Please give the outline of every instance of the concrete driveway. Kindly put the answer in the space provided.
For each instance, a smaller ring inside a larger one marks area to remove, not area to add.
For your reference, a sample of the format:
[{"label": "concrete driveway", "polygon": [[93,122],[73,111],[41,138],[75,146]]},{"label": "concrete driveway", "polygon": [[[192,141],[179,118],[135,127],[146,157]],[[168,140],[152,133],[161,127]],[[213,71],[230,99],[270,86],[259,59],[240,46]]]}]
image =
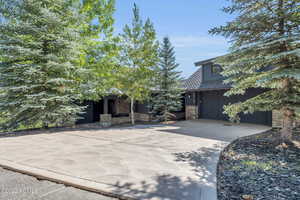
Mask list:
[{"label": "concrete driveway", "polygon": [[58,184],[51,182],[42,180],[38,180],[34,177],[14,172],[0,168],[0,199],[3,200],[117,200],[117,199],[82,190],[70,187],[67,187],[62,184]]},{"label": "concrete driveway", "polygon": [[51,132],[14,137],[0,138],[0,165],[9,168],[69,185],[92,191],[108,194],[112,194],[133,199],[152,200],[212,200],[216,199],[215,172],[219,154],[222,148],[231,141],[239,137],[266,131],[270,127],[246,124],[229,126],[223,122],[203,120],[179,122],[173,125],[138,125],[134,127],[128,127],[105,129],[86,129]]}]

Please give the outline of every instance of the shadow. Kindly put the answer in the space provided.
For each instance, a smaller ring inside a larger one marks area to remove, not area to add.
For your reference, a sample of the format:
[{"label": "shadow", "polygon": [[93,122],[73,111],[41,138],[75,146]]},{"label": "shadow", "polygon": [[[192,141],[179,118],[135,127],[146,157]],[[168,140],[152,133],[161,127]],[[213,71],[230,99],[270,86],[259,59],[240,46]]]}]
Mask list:
[{"label": "shadow", "polygon": [[196,181],[189,178],[187,180],[183,180],[182,178],[168,174],[163,175],[158,175],[154,180],[155,184],[151,184],[146,182],[141,182],[140,184],[136,185],[132,183],[126,183],[122,184],[118,182],[114,185],[116,189],[112,192],[119,194],[124,197],[141,200],[159,199],[162,200],[199,200],[201,196],[201,188],[200,184]]},{"label": "shadow", "polygon": [[174,153],[174,159],[176,162],[185,163],[188,165],[186,170],[191,169],[195,176],[189,177],[183,177],[167,174],[158,175],[154,177],[152,182],[140,182],[139,184],[129,183],[123,183],[117,182],[114,186],[115,190],[113,192],[123,196],[141,200],[159,199],[164,200],[199,200],[203,199],[216,200],[216,167],[218,160],[220,150],[225,146],[221,145],[216,145],[211,148],[201,148],[195,151],[188,152]]},{"label": "shadow", "polygon": [[7,137],[18,137],[32,135],[47,134],[51,134],[68,131],[80,131],[98,130],[102,128],[98,127],[87,127],[76,126],[72,127],[53,127],[45,129],[41,128],[34,129],[22,130],[6,132],[0,132],[0,138]]},{"label": "shadow", "polygon": [[95,130],[93,131],[102,130],[122,130],[143,129],[149,129],[159,127],[165,127],[166,125],[155,123],[136,123],[136,125],[126,124],[114,125],[110,127],[104,127],[102,126],[98,123],[90,123],[92,124],[87,124],[75,125],[72,127],[53,127],[46,129],[40,128],[23,130],[13,131],[4,132],[0,132],[0,138],[7,137],[17,137],[29,135],[48,134],[50,134],[64,132],[68,131],[69,132],[86,131],[90,131]]},{"label": "shadow", "polygon": [[134,130],[152,129],[159,132],[164,132],[196,137],[204,138],[222,141],[230,142],[235,139],[242,136],[250,135],[262,132],[269,128],[265,126],[245,125],[233,125],[226,122],[221,121],[205,120],[195,120],[193,121],[179,121],[173,124],[166,124],[151,122],[139,122],[135,125],[127,124],[115,125],[110,127],[104,128],[98,123],[76,125],[72,127],[56,127],[45,129],[37,129],[25,130],[10,132],[0,132],[0,137],[16,137],[28,135],[47,134],[58,133],[67,131],[70,132],[82,131],[113,130],[129,130],[136,129]]},{"label": "shadow", "polygon": [[251,135],[263,132],[271,128],[270,127],[257,125],[247,124],[231,124],[225,121],[205,120],[196,120],[190,121],[179,122],[175,124],[168,126],[173,128],[167,128],[157,129],[158,131],[177,134],[195,137],[205,138],[208,139],[217,140],[225,142],[230,142],[240,137]]},{"label": "shadow", "polygon": [[[216,191],[215,186],[216,182],[215,178],[216,170],[216,166],[218,159],[219,152],[223,147],[223,143],[210,147],[203,147],[196,150],[183,152],[178,152],[171,154],[173,156],[173,160],[178,163],[178,165],[182,171],[176,171],[172,169],[173,173],[165,172],[164,174],[157,170],[157,174],[146,181],[132,183],[122,179],[115,183],[112,188],[112,192],[118,194],[136,199],[146,200],[153,199],[176,200],[196,200],[205,199],[214,200],[214,198],[203,198],[207,196],[216,196]],[[156,124],[138,124],[135,126],[122,126],[107,128],[105,129],[120,129],[124,130],[131,129],[153,129],[159,132],[163,131],[171,133],[190,135],[196,137],[203,137],[205,130],[201,131],[201,126],[204,124],[198,123],[180,122],[172,125]],[[67,128],[60,128],[45,130],[29,131],[28,134],[49,134],[67,131],[94,130],[106,130],[101,127],[84,127]],[[217,128],[217,131],[222,132],[222,128],[221,130]],[[149,169],[151,169],[151,163],[149,163]],[[185,175],[179,175],[175,173],[181,173]]]},{"label": "shadow", "polygon": [[181,162],[189,164],[193,169],[196,175],[200,178],[202,182],[215,182],[216,168],[216,167],[218,160],[219,154],[221,151],[226,145],[226,143],[221,143],[223,144],[216,144],[211,148],[205,147],[199,148],[199,149],[195,151],[178,153],[173,153],[176,158],[175,162]]}]

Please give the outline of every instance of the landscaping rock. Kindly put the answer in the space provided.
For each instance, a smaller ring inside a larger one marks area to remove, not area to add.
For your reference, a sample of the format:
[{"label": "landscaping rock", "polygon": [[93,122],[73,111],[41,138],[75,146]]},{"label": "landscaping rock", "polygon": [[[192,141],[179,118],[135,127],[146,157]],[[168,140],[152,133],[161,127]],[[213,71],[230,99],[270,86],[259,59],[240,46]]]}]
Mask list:
[{"label": "landscaping rock", "polygon": [[287,147],[279,147],[280,136],[278,131],[272,130],[264,133],[241,138],[235,141],[225,148],[221,154],[218,166],[217,179],[218,177],[218,199],[221,200],[273,200],[300,200],[300,146],[295,145],[300,141],[300,134],[295,134],[293,138],[294,143],[287,144]]}]

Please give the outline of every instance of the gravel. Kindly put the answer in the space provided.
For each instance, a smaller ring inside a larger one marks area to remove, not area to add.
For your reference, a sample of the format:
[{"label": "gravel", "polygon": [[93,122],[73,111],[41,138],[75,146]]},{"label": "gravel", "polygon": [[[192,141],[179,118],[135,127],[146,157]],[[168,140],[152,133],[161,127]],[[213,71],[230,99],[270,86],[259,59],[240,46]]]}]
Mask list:
[{"label": "gravel", "polygon": [[300,134],[297,132],[293,137],[293,143],[286,145],[280,145],[279,134],[275,129],[267,132],[251,136],[241,138],[235,141],[225,148],[221,154],[218,166],[217,176],[218,182],[218,199],[221,200],[293,200],[300,200]]}]

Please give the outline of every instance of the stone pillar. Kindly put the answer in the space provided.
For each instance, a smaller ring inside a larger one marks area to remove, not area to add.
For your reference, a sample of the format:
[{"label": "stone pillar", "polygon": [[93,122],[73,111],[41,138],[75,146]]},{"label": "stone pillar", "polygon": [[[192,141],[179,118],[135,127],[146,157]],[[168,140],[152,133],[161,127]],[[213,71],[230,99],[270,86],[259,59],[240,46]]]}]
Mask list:
[{"label": "stone pillar", "polygon": [[186,115],[185,113],[186,117],[186,120],[191,120],[198,119],[198,106],[194,105],[187,105],[186,108]]},{"label": "stone pillar", "polygon": [[100,122],[101,126],[106,127],[110,127],[112,124],[112,118],[111,114],[101,114],[100,117]]},{"label": "stone pillar", "polygon": [[195,92],[191,92],[193,93],[187,93],[186,95],[186,99],[185,116],[186,120],[191,120],[198,119],[198,112],[197,97],[197,93]]},{"label": "stone pillar", "polygon": [[104,114],[108,114],[108,100],[109,99],[105,98],[104,98],[103,102],[104,100],[103,107]]}]

